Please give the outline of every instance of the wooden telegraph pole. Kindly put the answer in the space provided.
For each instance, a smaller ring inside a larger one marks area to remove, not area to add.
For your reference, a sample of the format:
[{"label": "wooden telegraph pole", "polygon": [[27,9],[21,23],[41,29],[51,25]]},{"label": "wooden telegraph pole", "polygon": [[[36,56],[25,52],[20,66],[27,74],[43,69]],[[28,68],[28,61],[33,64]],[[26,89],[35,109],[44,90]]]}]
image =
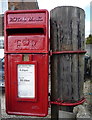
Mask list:
[{"label": "wooden telegraph pole", "polygon": [[[75,103],[79,101],[83,98],[83,91],[84,73],[84,53],[85,33],[85,14],[83,9],[77,7],[65,6],[60,6],[62,7],[57,7],[50,12],[50,36],[51,37],[50,40],[52,53],[51,60],[51,101],[55,101],[60,100],[58,101],[63,101],[66,103]],[[51,115],[52,119],[55,118],[55,120],[58,120],[58,116],[60,108],[62,110],[63,110],[71,112],[73,111],[73,106],[69,107],[70,106],[58,106],[54,104],[52,104],[51,109]]]}]

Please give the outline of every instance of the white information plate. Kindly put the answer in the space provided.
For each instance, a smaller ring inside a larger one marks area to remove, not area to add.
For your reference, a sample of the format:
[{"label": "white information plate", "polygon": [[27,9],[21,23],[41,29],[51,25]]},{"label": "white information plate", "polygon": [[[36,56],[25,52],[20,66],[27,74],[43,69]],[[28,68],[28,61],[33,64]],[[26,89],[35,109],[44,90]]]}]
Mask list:
[{"label": "white information plate", "polygon": [[18,67],[18,97],[21,98],[35,98],[35,65],[33,64],[19,64]]}]

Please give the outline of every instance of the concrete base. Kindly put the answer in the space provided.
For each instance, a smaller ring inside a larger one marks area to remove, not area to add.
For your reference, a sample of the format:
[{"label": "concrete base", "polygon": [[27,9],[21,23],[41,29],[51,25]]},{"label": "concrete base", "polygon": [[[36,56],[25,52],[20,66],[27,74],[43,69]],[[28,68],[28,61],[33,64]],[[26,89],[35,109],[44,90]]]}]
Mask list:
[{"label": "concrete base", "polygon": [[63,111],[59,111],[59,120],[62,118],[64,118],[64,120],[67,120],[69,118],[71,120],[76,120],[76,115],[74,113],[70,112]]}]

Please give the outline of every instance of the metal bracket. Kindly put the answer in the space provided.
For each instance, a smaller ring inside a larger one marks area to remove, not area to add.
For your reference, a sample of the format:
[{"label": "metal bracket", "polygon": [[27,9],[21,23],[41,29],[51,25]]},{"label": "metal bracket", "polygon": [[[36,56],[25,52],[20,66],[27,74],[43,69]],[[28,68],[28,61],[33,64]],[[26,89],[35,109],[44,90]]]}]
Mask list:
[{"label": "metal bracket", "polygon": [[68,103],[67,101],[67,103],[63,101],[57,101],[59,100],[55,101],[49,101],[49,104],[54,104],[60,106],[76,106],[81,104],[85,102],[86,100],[84,97],[82,100],[78,101],[75,103]]},{"label": "metal bracket", "polygon": [[50,55],[51,57],[54,53],[54,55],[63,54],[85,54],[87,52],[83,50],[73,51],[58,51],[52,52],[52,50],[50,51]]}]

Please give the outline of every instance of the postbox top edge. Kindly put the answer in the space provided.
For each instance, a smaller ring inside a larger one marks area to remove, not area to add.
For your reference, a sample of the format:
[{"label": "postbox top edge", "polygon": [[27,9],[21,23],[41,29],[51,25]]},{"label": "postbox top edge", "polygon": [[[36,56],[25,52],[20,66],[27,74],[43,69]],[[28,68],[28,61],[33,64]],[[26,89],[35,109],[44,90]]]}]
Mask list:
[{"label": "postbox top edge", "polygon": [[6,15],[14,13],[13,14],[15,13],[16,14],[29,13],[47,13],[48,14],[49,13],[48,10],[44,9],[38,9],[40,10],[34,9],[36,10],[32,9],[30,10],[8,10],[5,12],[5,16]]}]

